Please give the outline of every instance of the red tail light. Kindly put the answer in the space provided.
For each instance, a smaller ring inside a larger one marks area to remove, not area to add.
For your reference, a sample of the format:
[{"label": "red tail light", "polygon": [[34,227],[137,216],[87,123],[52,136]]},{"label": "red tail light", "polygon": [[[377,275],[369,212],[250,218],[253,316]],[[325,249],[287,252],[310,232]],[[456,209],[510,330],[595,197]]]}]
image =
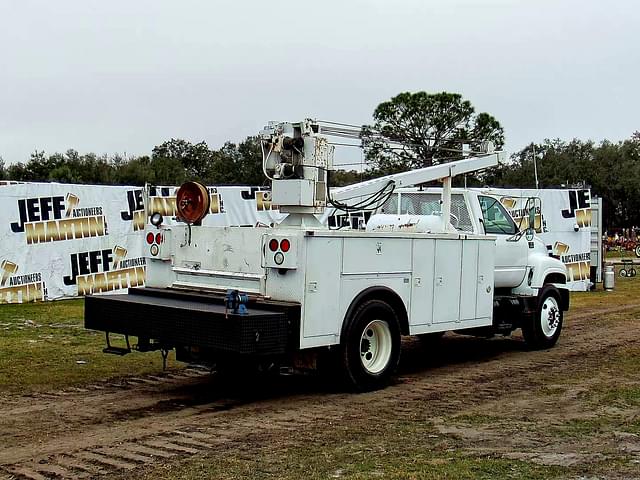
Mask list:
[{"label": "red tail light", "polygon": [[209,192],[205,186],[197,182],[185,182],[178,190],[176,196],[176,208],[178,217],[187,223],[195,223],[201,221],[207,214],[209,210],[210,200]]},{"label": "red tail light", "polygon": [[282,239],[280,243],[280,249],[285,253],[289,251],[291,246],[290,241],[287,239]]},{"label": "red tail light", "polygon": [[157,233],[155,237],[155,240],[157,244],[161,244],[163,239],[163,238],[161,233]]},{"label": "red tail light", "polygon": [[269,243],[269,249],[273,252],[275,252],[278,248],[278,241],[275,239],[271,239]]},{"label": "red tail light", "polygon": [[148,244],[153,244],[154,240],[154,235],[152,232],[148,232],[146,236],[146,240]]}]

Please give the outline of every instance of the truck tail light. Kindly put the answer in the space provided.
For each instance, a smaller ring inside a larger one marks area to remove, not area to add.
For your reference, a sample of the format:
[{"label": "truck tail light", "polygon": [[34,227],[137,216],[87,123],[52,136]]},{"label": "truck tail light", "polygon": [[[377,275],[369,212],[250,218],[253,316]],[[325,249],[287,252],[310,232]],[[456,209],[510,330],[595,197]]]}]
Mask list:
[{"label": "truck tail light", "polygon": [[287,270],[294,270],[298,268],[298,254],[297,249],[298,245],[291,242],[295,241],[286,233],[277,233],[272,237],[266,237],[263,244],[264,266],[271,268],[277,268],[280,274],[286,273]]},{"label": "truck tail light", "polygon": [[161,233],[157,233],[155,237],[155,240],[157,244],[161,244],[163,239],[163,238]]},{"label": "truck tail light", "polygon": [[190,224],[199,222],[206,216],[209,210],[210,198],[207,188],[203,185],[197,182],[186,182],[179,187],[176,196],[176,208],[178,218]]},{"label": "truck tail light", "polygon": [[154,236],[153,232],[148,232],[146,236],[146,240],[148,244],[153,244],[154,240]]}]

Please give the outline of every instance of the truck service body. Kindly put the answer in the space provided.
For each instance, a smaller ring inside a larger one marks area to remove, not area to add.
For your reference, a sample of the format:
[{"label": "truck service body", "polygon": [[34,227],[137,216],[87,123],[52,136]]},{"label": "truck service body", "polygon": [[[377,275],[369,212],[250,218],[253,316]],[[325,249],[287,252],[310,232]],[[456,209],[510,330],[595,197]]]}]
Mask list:
[{"label": "truck service body", "polygon": [[[557,280],[561,283],[566,279],[566,270],[555,258],[550,257],[546,246],[537,235],[528,240],[492,191],[473,190],[452,188],[451,225],[457,232],[495,236],[495,273],[494,284],[497,289],[516,289],[519,293],[535,295],[534,289],[542,287],[546,283]],[[391,198],[381,206],[368,224],[370,230],[375,230],[377,225],[393,224],[394,217],[405,223],[417,222],[431,214],[439,212],[442,192],[441,188],[405,188],[396,190]],[[539,211],[539,199],[531,198],[531,207]],[[532,275],[531,280],[524,283],[525,275]],[[522,223],[527,224],[526,216]]]},{"label": "truck service body", "polygon": [[[561,331],[563,314],[569,303],[564,264],[546,254],[546,247],[534,237],[531,230],[519,231],[504,208],[493,197],[451,189],[451,177],[497,164],[500,153],[488,153],[469,159],[403,173],[330,191],[326,172],[332,168],[333,149],[317,123],[308,120],[300,123],[270,124],[263,132],[265,174],[272,180],[273,200],[288,217],[274,228],[230,227],[208,227],[198,224],[208,206],[208,190],[190,181],[177,192],[178,215],[184,223],[164,226],[160,215],[152,213],[146,235],[147,257],[146,287],[130,289],[127,295],[98,295],[85,298],[85,327],[107,332],[107,353],[129,353],[129,336],[138,337],[137,349],[142,351],[175,349],[178,360],[213,363],[220,367],[250,362],[313,367],[327,357],[350,387],[360,391],[385,386],[399,362],[401,335],[433,336],[451,330],[483,335],[505,334],[522,327],[525,339],[533,348],[553,347]],[[443,180],[439,212],[402,213],[401,209],[372,216],[366,230],[331,230],[320,224],[314,215],[322,213],[328,203],[341,208],[355,208],[374,203],[379,208],[395,189],[439,179]],[[470,227],[460,228],[460,212],[450,200],[462,195]],[[127,336],[127,348],[115,348],[109,343],[110,332]]]}]

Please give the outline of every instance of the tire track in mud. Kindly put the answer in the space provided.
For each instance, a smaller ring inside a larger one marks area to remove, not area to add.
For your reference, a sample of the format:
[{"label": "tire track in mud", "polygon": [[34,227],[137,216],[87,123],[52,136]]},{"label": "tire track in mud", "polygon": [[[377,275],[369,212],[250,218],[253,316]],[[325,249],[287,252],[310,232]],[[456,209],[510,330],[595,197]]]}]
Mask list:
[{"label": "tire track in mud", "polygon": [[[264,437],[285,435],[369,417],[373,403],[376,415],[405,419],[424,412],[433,417],[529,388],[542,382],[539,371],[558,372],[594,365],[613,348],[640,343],[633,335],[627,321],[612,325],[599,322],[602,316],[640,310],[640,303],[614,308],[605,308],[567,316],[564,332],[557,347],[546,351],[525,351],[521,342],[506,338],[487,340],[458,336],[446,338],[442,347],[428,356],[415,338],[404,342],[401,368],[395,384],[384,390],[361,394],[335,393],[330,386],[320,385],[315,377],[282,377],[259,383],[254,391],[217,384],[204,371],[188,370],[88,386],[10,399],[16,407],[8,407],[5,400],[0,401],[0,427],[8,423],[16,444],[0,451],[0,468],[15,478],[39,479],[52,478],[94,478],[116,474],[134,473],[137,469],[202,453],[212,453],[259,444]],[[57,421],[65,424],[64,429],[42,439],[37,439],[37,420],[55,426]]]},{"label": "tire track in mud", "polygon": [[4,408],[0,415],[6,416],[7,413],[14,414],[23,414],[37,407],[28,405],[9,410],[7,404],[14,403],[19,399],[32,399],[36,401],[42,399],[54,401],[66,397],[72,397],[77,394],[90,395],[94,393],[108,394],[115,391],[141,389],[146,386],[157,387],[169,385],[173,382],[182,382],[189,379],[199,378],[210,373],[207,369],[195,367],[188,367],[182,370],[170,370],[157,374],[142,375],[134,377],[126,377],[79,386],[68,387],[55,391],[48,391],[22,395],[8,395],[0,398],[0,406]]}]

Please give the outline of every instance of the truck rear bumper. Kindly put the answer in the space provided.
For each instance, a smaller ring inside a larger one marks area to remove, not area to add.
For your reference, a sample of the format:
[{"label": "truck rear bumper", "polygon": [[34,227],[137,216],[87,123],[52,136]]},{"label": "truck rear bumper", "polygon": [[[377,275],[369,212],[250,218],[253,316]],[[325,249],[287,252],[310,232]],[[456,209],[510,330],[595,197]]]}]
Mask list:
[{"label": "truck rear bumper", "polygon": [[167,347],[194,346],[222,353],[269,355],[283,354],[298,347],[300,306],[294,303],[262,301],[250,301],[247,314],[225,314],[224,297],[165,289],[143,288],[131,288],[127,294],[117,295],[88,296],[85,300],[85,328],[107,332],[127,335],[158,342]]}]

